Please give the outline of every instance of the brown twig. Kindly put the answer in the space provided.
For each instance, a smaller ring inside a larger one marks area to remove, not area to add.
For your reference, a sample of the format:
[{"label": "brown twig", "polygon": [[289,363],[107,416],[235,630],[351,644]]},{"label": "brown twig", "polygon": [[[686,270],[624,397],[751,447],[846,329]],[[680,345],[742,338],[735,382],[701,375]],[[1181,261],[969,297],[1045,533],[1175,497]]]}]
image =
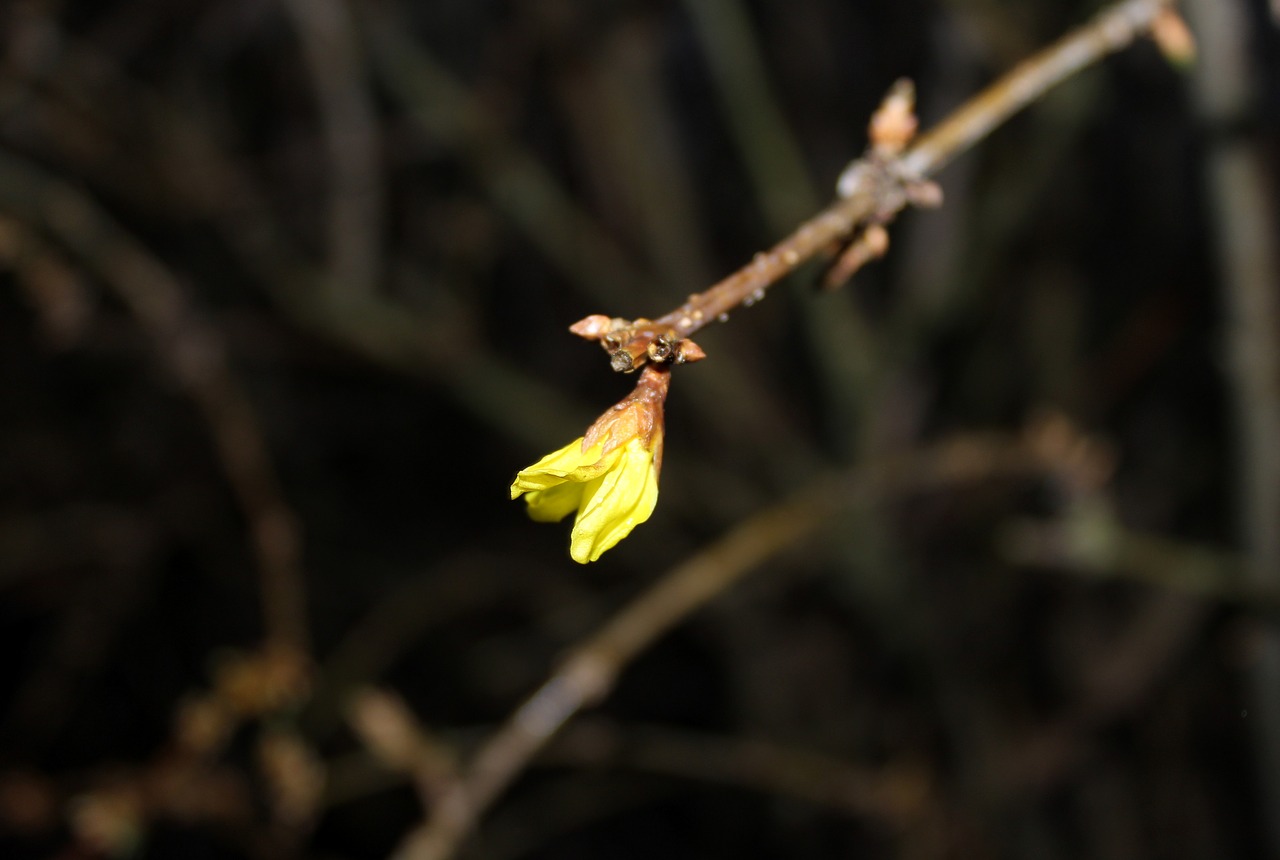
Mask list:
[{"label": "brown twig", "polygon": [[433,806],[431,819],[407,838],[393,856],[398,860],[441,860],[451,856],[485,810],[574,715],[598,702],[609,692],[622,670],[652,643],[769,558],[817,533],[837,512],[880,495],[909,492],[1034,469],[1041,462],[1031,451],[1009,439],[967,439],[945,444],[895,463],[885,463],[832,477],[805,488],[782,503],[745,520],[723,538],[676,567],[614,617],[602,629],[572,651],[557,672],[526,700],[477,752],[462,779]]},{"label": "brown twig", "polygon": [[[1103,11],[1090,22],[1014,68],[927,133],[898,158],[882,158],[873,152],[850,165],[841,177],[839,199],[747,265],[670,312],[653,320],[636,320],[616,346],[607,344],[615,369],[630,370],[645,362],[649,343],[657,337],[684,339],[741,306],[749,306],[763,298],[767,289],[815,255],[854,236],[863,224],[888,222],[916,197],[925,180],[986,136],[1009,117],[1085,67],[1126,46],[1148,30],[1155,19],[1174,0],[1125,0]],[[629,367],[618,357],[620,353],[632,358]]]}]

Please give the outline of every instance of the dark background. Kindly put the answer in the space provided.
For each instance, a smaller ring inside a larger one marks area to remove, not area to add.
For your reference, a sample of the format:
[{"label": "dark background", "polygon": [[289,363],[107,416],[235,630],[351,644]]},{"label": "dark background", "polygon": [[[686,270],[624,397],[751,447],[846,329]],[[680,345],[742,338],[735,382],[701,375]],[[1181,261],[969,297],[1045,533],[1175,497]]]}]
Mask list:
[{"label": "dark background", "polygon": [[[383,858],[423,814],[409,782],[377,764],[341,715],[351,691],[370,685],[402,698],[440,748],[464,755],[556,666],[556,658],[674,564],[820,475],[980,431],[1055,440],[1077,472],[994,478],[864,505],[762,567],[627,668],[615,693],[534,766],[484,820],[474,857],[1246,858],[1269,855],[1266,744],[1280,729],[1258,718],[1253,692],[1274,592],[1244,574],[1252,502],[1241,479],[1264,467],[1240,441],[1253,399],[1238,407],[1222,210],[1211,159],[1222,146],[1252,147],[1260,168],[1252,185],[1273,217],[1280,89],[1276,31],[1262,2],[1242,2],[1252,88],[1239,106],[1194,98],[1199,70],[1174,68],[1146,41],[1071,79],[942,173],[945,207],[901,217],[888,255],[836,294],[816,291],[811,267],[697,338],[710,357],[673,379],[661,497],[653,519],[591,567],[569,560],[567,526],[533,525],[506,495],[514,472],[574,437],[631,384],[565,327],[589,313],[655,317],[744,263],[826,203],[842,166],[862,151],[868,116],[896,77],[915,79],[925,126],[1101,6],[1075,0],[788,0],[784,2],[350,2],[309,60],[304,26],[330,6],[243,0],[13,0],[0,6],[0,837],[0,857]],[[233,679],[268,639],[259,596],[263,564],[289,567],[291,535],[298,539],[315,673],[306,690],[277,679],[237,700]],[[224,738],[191,761],[173,726],[193,700],[234,712]],[[176,762],[199,803],[182,807],[166,779]],[[262,751],[275,742],[296,756],[273,769]]]}]

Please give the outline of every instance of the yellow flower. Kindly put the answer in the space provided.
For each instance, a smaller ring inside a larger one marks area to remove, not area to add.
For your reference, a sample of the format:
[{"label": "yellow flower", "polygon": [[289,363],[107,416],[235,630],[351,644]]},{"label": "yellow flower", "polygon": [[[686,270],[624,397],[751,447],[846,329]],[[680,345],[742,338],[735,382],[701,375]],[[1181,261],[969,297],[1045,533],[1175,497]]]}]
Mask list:
[{"label": "yellow flower", "polygon": [[510,489],[513,501],[524,494],[531,519],[542,522],[558,522],[573,512],[577,514],[571,535],[570,557],[581,564],[594,561],[628,535],[636,525],[648,520],[656,505],[663,438],[663,408],[669,377],[668,372],[645,368],[634,392],[599,418],[584,435],[518,473]]},{"label": "yellow flower", "polygon": [[594,561],[628,535],[634,527],[650,518],[656,504],[658,469],[654,451],[639,437],[634,437],[606,452],[600,442],[584,450],[584,438],[580,438],[520,472],[511,486],[512,500],[526,494],[529,517],[540,522],[557,522],[576,510],[577,515],[571,535],[570,556],[579,563]]}]

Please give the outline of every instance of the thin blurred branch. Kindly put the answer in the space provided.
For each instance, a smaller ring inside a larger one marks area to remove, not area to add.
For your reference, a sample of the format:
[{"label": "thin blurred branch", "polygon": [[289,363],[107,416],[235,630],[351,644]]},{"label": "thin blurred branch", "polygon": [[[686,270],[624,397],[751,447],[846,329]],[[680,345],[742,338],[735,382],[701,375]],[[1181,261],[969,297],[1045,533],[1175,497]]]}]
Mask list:
[{"label": "thin blurred branch", "polygon": [[394,855],[399,860],[441,860],[452,855],[483,813],[570,718],[606,696],[624,668],[656,640],[768,559],[814,535],[838,512],[883,495],[903,494],[1011,474],[1024,474],[1043,466],[1030,450],[1007,439],[963,438],[916,454],[901,462],[883,463],[823,480],[794,494],[788,500],[744,520],[728,534],[671,571],[611,619],[600,631],[572,650],[558,671],[515,711],[474,756],[461,781],[433,806],[428,823],[409,835]]},{"label": "thin blurred branch", "polygon": [[[817,751],[757,738],[725,736],[652,725],[619,724],[603,718],[589,718],[570,726],[539,758],[537,765],[545,770],[572,768],[578,776],[611,771],[628,771],[741,788],[783,799],[792,799],[841,814],[865,819],[871,824],[916,845],[930,840],[941,817],[935,776],[921,761],[898,759],[876,767],[855,765]],[[354,759],[345,763],[344,787],[351,791],[333,799],[344,802],[400,783],[400,779],[362,759],[358,770]],[[580,829],[593,806],[589,804],[552,802],[554,830]],[[498,816],[485,834],[484,854],[505,855],[494,846],[502,843],[503,816]],[[396,749],[415,750],[421,737],[417,729],[397,731]],[[551,834],[521,832],[520,847],[524,850],[546,842]],[[543,824],[549,815],[519,815],[522,800],[514,800],[506,816]],[[540,808],[559,794],[544,785],[531,800]],[[383,767],[404,773],[383,754],[376,755]],[[630,786],[647,797],[642,784]]]},{"label": "thin blurred branch", "polygon": [[1280,618],[1280,589],[1265,583],[1255,583],[1244,579],[1245,559],[1235,553],[1127,529],[1115,521],[1083,523],[1069,516],[1061,520],[1012,522],[1006,529],[1002,539],[1003,550],[1011,562],[1060,568],[1095,579],[1139,582],[1163,590],[1171,590],[1238,607],[1247,612],[1270,618]]},{"label": "thin blurred branch", "polygon": [[783,797],[792,797],[853,815],[870,817],[901,828],[917,824],[928,815],[933,792],[932,775],[921,765],[899,761],[875,768],[846,763],[830,756],[752,738],[737,738],[651,726],[618,725],[603,719],[581,720],[550,746],[541,759],[541,764],[597,767],[604,765],[750,788]]},{"label": "thin blurred branch", "polygon": [[[149,160],[158,163],[169,194],[164,200],[183,213],[204,213],[277,306],[295,323],[334,341],[391,370],[422,375],[446,385],[460,402],[495,429],[538,447],[569,432],[577,423],[567,416],[590,413],[559,390],[479,345],[463,306],[437,291],[439,299],[430,315],[387,297],[377,290],[332,292],[324,286],[331,273],[310,262],[282,227],[250,171],[223,147],[208,123],[129,76],[104,55],[67,34],[59,33],[57,63],[35,69],[49,90],[33,89],[27,96],[38,101],[81,100],[86,92],[95,97],[82,107],[107,126],[114,115],[140,116],[151,133],[146,138],[155,148]],[[145,176],[119,183],[117,174],[96,163],[76,163],[96,181],[136,196],[155,185]],[[134,153],[111,153],[131,165]],[[62,155],[75,163],[77,152],[72,148]],[[513,410],[523,417],[518,423],[507,419]],[[39,25],[57,32],[51,19]]]},{"label": "thin blurred branch", "polygon": [[[438,564],[407,579],[380,598],[358,621],[354,622],[321,662],[320,673],[324,681],[309,704],[308,724],[313,734],[325,736],[334,726],[349,696],[356,690],[381,682],[388,667],[426,632],[465,614],[478,613],[500,601],[535,593],[546,600],[570,602],[576,595],[571,581],[564,580],[560,569],[541,567],[516,554],[471,550],[443,560]],[[521,575],[513,578],[509,571],[520,568]]]},{"label": "thin blurred branch", "polygon": [[[1274,179],[1261,142],[1237,131],[1248,127],[1260,89],[1249,63],[1250,34],[1245,3],[1222,0],[1189,0],[1186,6],[1198,33],[1201,56],[1194,80],[1197,109],[1215,133],[1208,145],[1205,176],[1214,216],[1211,221],[1223,285],[1230,384],[1233,389],[1235,411],[1237,504],[1245,562],[1246,587],[1272,592],[1280,588],[1280,396],[1280,299],[1276,299],[1280,275],[1279,224],[1266,194]],[[1252,726],[1258,741],[1258,776],[1263,789],[1262,821],[1266,821],[1271,854],[1280,853],[1280,633],[1272,629],[1263,635],[1252,676]]]},{"label": "thin blurred branch", "polygon": [[754,32],[745,6],[732,0],[686,0],[683,6],[696,28],[709,60],[709,66],[731,127],[768,222],[775,229],[784,229],[821,204],[806,169],[802,151],[783,113],[766,69],[759,40]]},{"label": "thin blurred branch", "polygon": [[364,295],[374,291],[379,277],[379,260],[385,202],[379,170],[378,125],[360,51],[360,42],[346,0],[281,0],[295,24],[320,110],[325,147],[330,163],[329,212],[327,242],[329,291],[340,300],[348,292]]},{"label": "thin blurred branch", "polygon": [[200,317],[186,297],[176,275],[83,193],[27,162],[7,154],[0,154],[0,206],[19,220],[47,231],[115,291],[151,338],[160,357],[202,412],[229,482],[245,513],[260,574],[264,626],[268,640],[300,654],[307,651],[307,617],[299,532],[295,517],[283,496],[258,419],[248,397],[234,377],[218,332]]},{"label": "thin blurred branch", "polygon": [[369,687],[354,695],[348,703],[348,722],[369,751],[387,768],[404,773],[413,780],[421,796],[430,801],[444,796],[457,780],[457,766],[452,749],[427,733],[401,698],[393,693]]}]

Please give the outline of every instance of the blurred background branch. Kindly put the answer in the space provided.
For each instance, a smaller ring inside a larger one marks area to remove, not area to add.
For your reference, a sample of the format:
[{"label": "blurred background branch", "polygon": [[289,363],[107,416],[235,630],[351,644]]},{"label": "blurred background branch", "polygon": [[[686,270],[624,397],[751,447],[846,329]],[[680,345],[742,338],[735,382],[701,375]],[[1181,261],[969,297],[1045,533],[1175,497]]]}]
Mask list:
[{"label": "blurred background branch", "polygon": [[[1280,222],[1267,187],[1275,182],[1274,165],[1267,169],[1268,155],[1258,141],[1242,131],[1261,98],[1249,50],[1248,10],[1239,4],[1222,4],[1191,0],[1187,8],[1200,34],[1202,62],[1197,66],[1193,91],[1195,107],[1211,136],[1206,146],[1205,182],[1214,223],[1212,229],[1224,305],[1224,331],[1234,416],[1236,509],[1244,554],[1244,588],[1272,591],[1280,587],[1280,454],[1275,442],[1280,436],[1280,260],[1276,238]],[[1280,853],[1280,633],[1273,629],[1261,634],[1251,678],[1252,706],[1257,718],[1252,724],[1261,758],[1259,771],[1264,793],[1263,819],[1268,822],[1271,855]]]}]

